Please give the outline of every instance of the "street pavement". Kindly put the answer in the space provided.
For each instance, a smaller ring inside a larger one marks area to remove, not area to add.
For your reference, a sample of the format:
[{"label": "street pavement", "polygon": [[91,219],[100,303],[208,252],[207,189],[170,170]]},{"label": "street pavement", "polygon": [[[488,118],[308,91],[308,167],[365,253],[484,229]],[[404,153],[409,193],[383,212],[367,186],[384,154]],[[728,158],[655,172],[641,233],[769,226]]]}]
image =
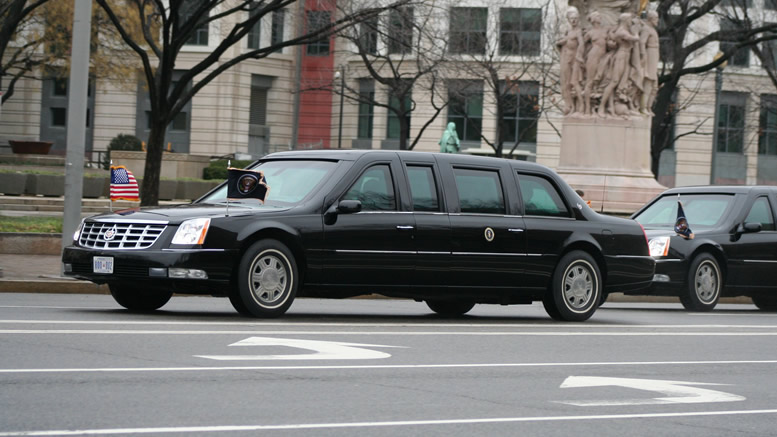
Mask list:
[{"label": "street pavement", "polygon": [[72,293],[95,294],[105,294],[109,293],[107,286],[98,286],[90,282],[72,279],[61,275],[61,261],[59,255],[0,254],[0,269],[2,269],[2,277],[0,277],[0,293],[9,292],[36,293]]}]

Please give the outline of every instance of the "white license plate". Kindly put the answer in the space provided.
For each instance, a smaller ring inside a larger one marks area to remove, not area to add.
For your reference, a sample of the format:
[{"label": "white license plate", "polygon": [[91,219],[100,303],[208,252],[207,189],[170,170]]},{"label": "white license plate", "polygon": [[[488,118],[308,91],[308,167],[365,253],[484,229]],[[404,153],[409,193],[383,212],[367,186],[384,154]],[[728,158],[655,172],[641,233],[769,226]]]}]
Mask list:
[{"label": "white license plate", "polygon": [[113,274],[114,262],[113,257],[102,257],[95,256],[93,259],[93,273],[109,274]]}]

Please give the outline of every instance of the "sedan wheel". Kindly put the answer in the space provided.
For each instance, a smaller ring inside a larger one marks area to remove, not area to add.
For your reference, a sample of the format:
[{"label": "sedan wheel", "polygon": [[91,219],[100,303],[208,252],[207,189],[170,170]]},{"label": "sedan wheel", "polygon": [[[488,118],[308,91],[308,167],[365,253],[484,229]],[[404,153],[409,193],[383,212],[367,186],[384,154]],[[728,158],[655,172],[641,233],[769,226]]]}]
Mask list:
[{"label": "sedan wheel", "polygon": [[111,294],[115,301],[128,310],[141,312],[152,311],[159,309],[169,301],[173,294],[172,290],[168,290],[160,287],[134,286],[123,284],[110,284],[109,287]]},{"label": "sedan wheel", "polygon": [[600,272],[595,260],[588,253],[581,251],[572,251],[561,258],[553,277],[553,284],[543,301],[543,305],[550,316],[556,320],[573,321],[584,321],[591,317],[600,304],[602,289]]},{"label": "sedan wheel", "polygon": [[702,253],[695,258],[692,262],[689,270],[688,283],[688,288],[684,294],[680,296],[681,303],[687,310],[702,312],[711,311],[716,305],[720,297],[722,286],[722,277],[719,266],[716,259],[710,253]]},{"label": "sedan wheel", "polygon": [[471,302],[461,301],[428,300],[426,302],[428,307],[437,314],[447,317],[455,317],[463,315],[472,309],[475,304]]},{"label": "sedan wheel", "polygon": [[298,286],[298,272],[296,263],[293,255],[287,247],[278,241],[274,240],[261,240],[250,247],[246,252],[241,260],[238,272],[238,296],[233,296],[231,300],[236,310],[242,314],[257,317],[276,317],[285,313],[293,302]]}]

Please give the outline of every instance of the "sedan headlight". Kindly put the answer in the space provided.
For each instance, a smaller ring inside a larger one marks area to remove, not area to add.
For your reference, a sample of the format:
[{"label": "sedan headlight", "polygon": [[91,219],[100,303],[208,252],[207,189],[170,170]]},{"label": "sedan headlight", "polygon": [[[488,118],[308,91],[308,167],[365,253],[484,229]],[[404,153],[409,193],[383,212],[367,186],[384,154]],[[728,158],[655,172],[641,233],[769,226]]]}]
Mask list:
[{"label": "sedan headlight", "polygon": [[181,245],[196,245],[203,244],[208,230],[210,222],[210,218],[198,218],[184,221],[178,228],[172,240],[172,244]]},{"label": "sedan headlight", "polygon": [[656,257],[660,257],[667,256],[670,245],[670,236],[665,236],[663,237],[657,237],[650,240],[648,244],[649,248],[650,255]]},{"label": "sedan headlight", "polygon": [[80,237],[80,234],[83,228],[85,219],[82,219],[79,225],[73,235],[73,240],[74,242],[78,242]]}]

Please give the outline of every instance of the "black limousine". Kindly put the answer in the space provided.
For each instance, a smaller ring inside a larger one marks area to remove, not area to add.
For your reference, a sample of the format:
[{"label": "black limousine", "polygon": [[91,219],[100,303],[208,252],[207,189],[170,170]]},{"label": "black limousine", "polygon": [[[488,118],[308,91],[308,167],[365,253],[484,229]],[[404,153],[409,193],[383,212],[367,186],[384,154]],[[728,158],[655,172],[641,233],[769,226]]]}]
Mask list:
[{"label": "black limousine", "polygon": [[[760,310],[777,311],[777,186],[705,186],[675,188],[666,191],[641,208],[632,217],[644,226],[650,239],[650,249],[657,262],[653,286],[647,289],[628,292],[633,294],[677,296],[686,309],[692,311],[711,311],[717,304],[720,297],[749,296]],[[676,233],[674,227],[677,216],[678,199],[682,204],[687,223],[694,238],[684,238]]]},{"label": "black limousine", "polygon": [[269,190],[264,203],[254,199],[228,200],[226,183],[190,204],[165,207],[130,209],[86,218],[75,233],[73,245],[65,248],[62,258],[66,275],[108,285],[115,300],[129,310],[148,311],[162,307],[174,293],[227,296],[239,314],[257,317],[276,317],[287,311],[296,296],[343,298],[372,293],[425,301],[433,311],[448,316],[465,314],[476,304],[527,304],[539,300],[553,319],[577,321],[589,319],[609,292],[638,290],[650,286],[655,267],[643,228],[633,220],[596,214],[552,169],[532,163],[466,155],[391,151],[324,150],[282,152],[266,156],[251,166],[263,173]]}]

